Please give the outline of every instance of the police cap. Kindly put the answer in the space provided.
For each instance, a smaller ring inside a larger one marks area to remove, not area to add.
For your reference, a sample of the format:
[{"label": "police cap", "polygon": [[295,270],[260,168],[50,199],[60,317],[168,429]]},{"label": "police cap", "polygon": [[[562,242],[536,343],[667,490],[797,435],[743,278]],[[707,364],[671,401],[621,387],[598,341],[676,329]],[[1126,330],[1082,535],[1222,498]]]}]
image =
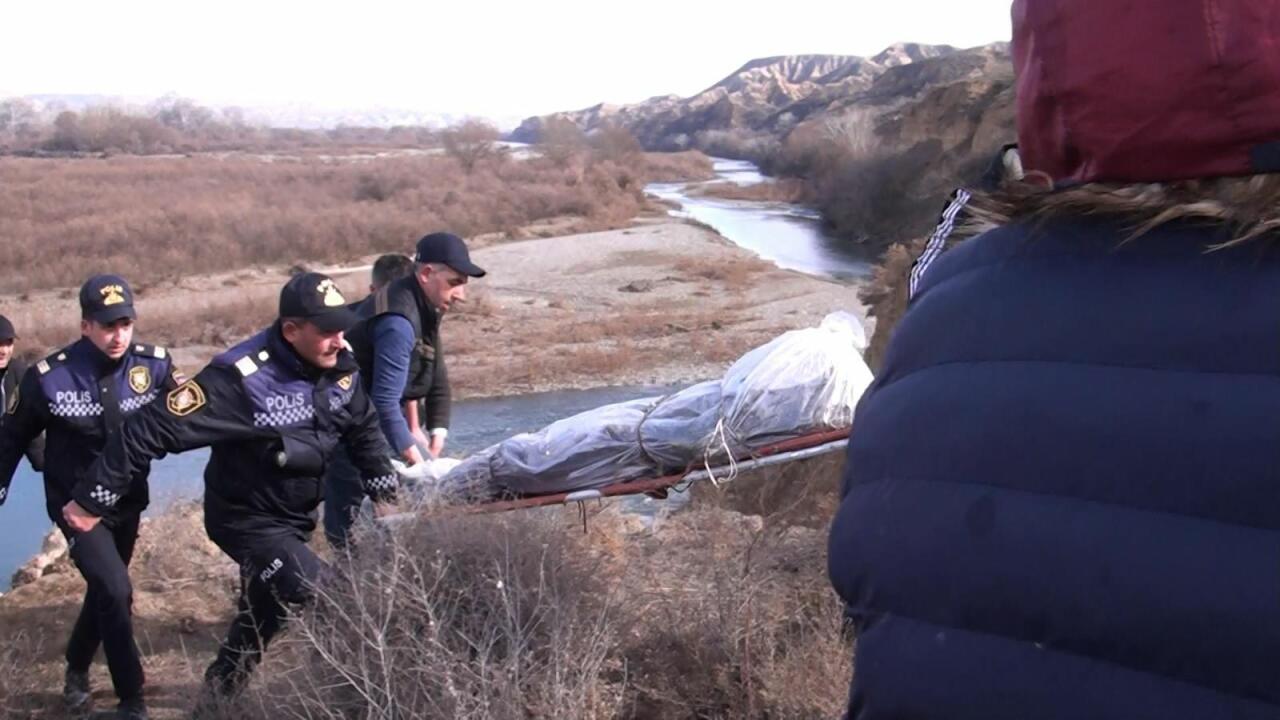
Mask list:
[{"label": "police cap", "polygon": [[463,240],[456,235],[445,232],[427,234],[419,240],[416,247],[415,261],[419,263],[438,263],[443,264],[464,275],[477,278],[485,276],[486,272],[470,260],[469,253]]},{"label": "police cap", "polygon": [[109,324],[125,318],[136,319],[132,289],[124,278],[113,274],[101,274],[90,277],[81,287],[79,297],[82,317],[103,324]]},{"label": "police cap", "polygon": [[287,282],[281,292],[279,304],[279,317],[303,319],[311,323],[324,332],[345,331],[357,322],[358,316],[348,308],[346,300],[332,279],[321,273],[309,272],[296,275]]}]

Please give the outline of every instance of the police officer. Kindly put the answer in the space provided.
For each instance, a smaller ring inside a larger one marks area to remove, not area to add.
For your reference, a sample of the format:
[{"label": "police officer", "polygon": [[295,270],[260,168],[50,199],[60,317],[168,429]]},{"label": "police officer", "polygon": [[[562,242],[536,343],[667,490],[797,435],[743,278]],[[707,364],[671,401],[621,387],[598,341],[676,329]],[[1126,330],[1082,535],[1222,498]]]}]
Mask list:
[{"label": "police officer", "polygon": [[353,356],[344,348],[343,333],[356,319],[332,279],[314,272],[294,276],[280,292],[279,318],[272,326],[218,356],[194,378],[166,395],[166,399],[133,418],[111,442],[72,493],[94,515],[109,510],[99,499],[102,495],[129,497],[129,478],[163,454],[213,446],[205,474],[204,520],[209,537],[242,568],[238,614],[218,655],[205,674],[205,698],[221,698],[238,692],[286,616],[288,606],[304,604],[324,566],[306,544],[315,526],[315,510],[321,499],[321,480],[329,454],[341,440],[362,472],[364,490],[381,506],[393,497],[398,481],[373,409],[362,386]]},{"label": "police officer", "polygon": [[[454,302],[464,301],[468,280],[485,276],[485,271],[471,262],[465,243],[456,235],[441,232],[426,235],[417,242],[414,274],[392,282],[375,294],[367,316],[347,334],[384,433],[392,449],[410,465],[424,461],[415,433],[401,411],[402,401],[426,400],[425,425],[430,431],[426,453],[437,457],[443,450],[449,422],[451,395],[440,337],[440,322]],[[326,535],[341,544],[351,523],[352,510],[326,511]],[[330,479],[330,488],[337,481]]]},{"label": "police officer", "polygon": [[[165,349],[132,341],[136,316],[131,288],[124,279],[113,274],[91,277],[80,289],[81,339],[37,363],[21,380],[18,396],[0,430],[0,503],[4,499],[21,455],[42,430],[48,435],[44,475],[47,512],[68,539],[71,557],[88,585],[83,605],[67,646],[64,699],[73,710],[87,709],[90,697],[87,672],[100,643],[103,647],[118,702],[117,717],[135,719],[147,717],[142,696],[144,679],[139,652],[133,638],[131,612],[132,592],[128,569],[138,531],[140,514],[148,502],[148,468],[144,465],[120,477],[110,488],[91,484],[83,494],[74,489],[109,440],[120,435],[121,425],[179,382]],[[91,507],[102,522],[80,524],[85,507]]]},{"label": "police officer", "polygon": [[[17,336],[14,326],[5,316],[0,315],[0,414],[0,424],[4,423],[4,418],[16,410],[17,403],[20,397],[20,383],[27,369],[26,364],[15,355]],[[44,448],[44,439],[42,433],[27,447],[26,454],[34,470],[39,471],[43,470]]]}]

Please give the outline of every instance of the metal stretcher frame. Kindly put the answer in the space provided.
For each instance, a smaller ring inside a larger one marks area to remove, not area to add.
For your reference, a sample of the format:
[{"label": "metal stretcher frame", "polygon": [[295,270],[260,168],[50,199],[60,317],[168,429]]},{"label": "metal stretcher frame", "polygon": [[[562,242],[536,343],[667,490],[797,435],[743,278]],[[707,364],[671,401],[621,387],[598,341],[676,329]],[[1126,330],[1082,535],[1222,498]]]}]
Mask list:
[{"label": "metal stretcher frame", "polygon": [[[705,470],[689,468],[680,473],[661,477],[616,483],[593,489],[490,501],[452,508],[451,512],[478,513],[495,513],[521,509],[570,503],[616,496],[650,493],[665,490],[686,481],[693,482],[705,479],[721,470],[728,471],[728,466],[722,466],[709,473]],[[778,464],[768,460],[793,461],[842,449],[847,443],[850,432],[849,427],[838,430],[816,433],[791,439],[761,448],[735,463],[740,471],[768,464]]]}]

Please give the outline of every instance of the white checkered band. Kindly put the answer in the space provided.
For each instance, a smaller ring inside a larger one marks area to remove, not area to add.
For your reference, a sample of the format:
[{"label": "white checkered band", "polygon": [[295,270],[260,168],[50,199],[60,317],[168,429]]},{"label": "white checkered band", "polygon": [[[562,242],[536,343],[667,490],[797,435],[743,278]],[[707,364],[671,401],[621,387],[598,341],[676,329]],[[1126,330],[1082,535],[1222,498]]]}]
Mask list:
[{"label": "white checkered band", "polygon": [[103,408],[100,403],[95,402],[93,403],[49,403],[50,413],[54,416],[67,418],[90,417],[96,417],[102,414]]},{"label": "white checkered band", "polygon": [[375,492],[392,490],[396,488],[398,483],[397,477],[394,473],[392,474],[364,480],[367,491]]},{"label": "white checkered band", "polygon": [[120,407],[122,412],[127,414],[135,411],[149,404],[158,397],[158,391],[153,390],[141,395],[126,398],[120,401]]},{"label": "white checkered band", "polygon": [[254,412],[254,427],[278,427],[292,425],[311,420],[314,416],[314,406],[306,405],[273,412]]},{"label": "white checkered band", "polygon": [[90,497],[102,505],[108,507],[113,507],[120,499],[119,495],[98,484],[90,493]]},{"label": "white checkered band", "polygon": [[330,396],[330,409],[335,412],[348,403],[349,403],[354,393],[354,386],[338,394]]}]

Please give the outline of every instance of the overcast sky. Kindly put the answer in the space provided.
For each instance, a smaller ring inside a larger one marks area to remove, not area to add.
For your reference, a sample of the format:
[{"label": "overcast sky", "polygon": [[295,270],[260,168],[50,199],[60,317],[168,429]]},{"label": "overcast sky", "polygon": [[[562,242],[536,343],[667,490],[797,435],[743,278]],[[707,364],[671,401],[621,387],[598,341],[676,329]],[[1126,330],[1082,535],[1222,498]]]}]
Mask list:
[{"label": "overcast sky", "polygon": [[226,0],[222,2],[64,0],[60,2],[6,3],[0,57],[0,96],[43,93],[81,93],[151,97],[172,93],[221,106],[302,102],[330,108],[389,107],[496,117],[522,116],[577,108],[603,101],[625,103],[668,92],[687,96],[707,87],[752,58],[782,54],[819,53],[870,55],[897,41],[952,44],[963,48],[1009,38],[1009,0],[784,0],[765,3],[694,0],[491,2],[487,0],[320,2]]}]

